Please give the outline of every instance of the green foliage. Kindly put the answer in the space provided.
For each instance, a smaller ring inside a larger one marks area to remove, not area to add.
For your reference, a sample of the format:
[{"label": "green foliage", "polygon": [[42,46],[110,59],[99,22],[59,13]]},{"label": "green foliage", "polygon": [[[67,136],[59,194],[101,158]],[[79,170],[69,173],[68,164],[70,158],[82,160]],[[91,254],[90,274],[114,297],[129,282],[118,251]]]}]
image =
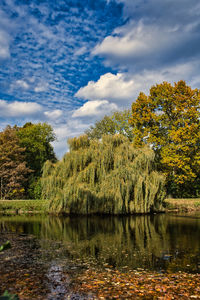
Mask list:
[{"label": "green foliage", "polygon": [[36,200],[2,200],[4,201],[0,201],[0,213],[6,214],[15,213],[27,213],[31,212],[33,213],[37,212],[43,213],[47,211],[48,205],[48,201]]},{"label": "green foliage", "polygon": [[194,208],[200,208],[200,201],[196,201],[198,202],[195,202],[194,206],[196,207]]},{"label": "green foliage", "polygon": [[54,141],[55,137],[52,127],[46,123],[37,123],[39,124],[26,123],[22,128],[18,128],[17,135],[19,139],[20,145],[26,149],[25,153],[27,165],[34,171],[34,176],[38,177],[41,175],[43,166],[45,161],[48,160],[56,161],[55,152],[54,154],[53,148],[50,143]]},{"label": "green foliage", "polygon": [[10,249],[11,248],[11,244],[10,241],[5,242],[4,244],[0,246],[0,252],[6,250],[6,249]]},{"label": "green foliage", "polygon": [[200,146],[200,93],[198,89],[192,90],[184,81],[180,81],[173,86],[169,83],[165,82],[152,87],[149,96],[141,93],[137,99],[132,105],[132,116],[129,122],[133,125],[134,144],[138,146],[145,144],[151,144],[157,155],[159,162],[160,168],[167,176],[168,193],[178,197],[199,196],[200,172]]},{"label": "green foliage", "polygon": [[31,172],[30,168],[27,167],[25,160],[25,149],[19,145],[19,140],[16,134],[16,129],[8,126],[0,133],[0,199],[12,199],[22,197],[23,199],[25,192],[25,184],[29,175]]},{"label": "green foliage", "polygon": [[52,127],[45,123],[31,124],[33,123],[27,123],[21,128],[16,126],[12,127],[8,126],[0,133],[0,198],[2,199],[31,198],[40,198],[41,191],[40,178],[43,166],[46,160],[56,161],[56,157],[50,142],[54,142],[55,138]]},{"label": "green foliage", "polygon": [[55,140],[55,135],[51,126],[46,123],[39,123],[37,124],[27,123],[22,127],[17,129],[17,134],[19,141],[20,146],[25,148],[25,159],[28,166],[33,172],[30,174],[28,182],[26,187],[27,197],[36,199],[40,197],[41,192],[40,183],[40,177],[42,173],[42,169],[44,164],[46,160],[56,161],[56,157],[51,144],[49,144]]},{"label": "green foliage", "polygon": [[19,300],[19,297],[15,294],[11,294],[7,291],[6,290],[2,296],[0,296],[0,300]]},{"label": "green foliage", "polygon": [[133,138],[133,132],[132,127],[128,121],[132,112],[129,110],[123,110],[125,111],[120,111],[114,112],[111,116],[107,116],[107,115],[101,120],[97,122],[87,130],[85,132],[91,140],[92,139],[101,139],[103,135],[109,135],[120,134],[124,135],[130,139],[131,141]]},{"label": "green foliage", "polygon": [[30,199],[40,199],[41,197],[41,182],[40,177],[29,176],[31,177],[29,179],[27,191],[29,196],[30,196]]},{"label": "green foliage", "polygon": [[78,213],[82,214],[101,213],[114,214],[143,213],[162,209],[162,200],[164,199],[165,193],[163,188],[165,179],[162,175],[155,171],[155,167],[154,163],[155,157],[154,152],[148,148],[139,149],[135,149],[129,139],[123,135],[103,136],[101,140],[90,140],[87,135],[69,140],[70,152],[65,155],[62,160],[54,164],[48,162],[44,165],[43,174],[41,181],[42,185],[42,198],[50,201],[49,208],[50,212]]}]

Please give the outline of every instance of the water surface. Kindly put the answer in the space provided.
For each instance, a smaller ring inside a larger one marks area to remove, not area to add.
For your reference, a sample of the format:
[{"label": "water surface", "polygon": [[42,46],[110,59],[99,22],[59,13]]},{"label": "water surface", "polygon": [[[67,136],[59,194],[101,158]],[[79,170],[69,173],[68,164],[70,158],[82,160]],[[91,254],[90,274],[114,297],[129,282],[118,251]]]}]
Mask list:
[{"label": "water surface", "polygon": [[158,215],[153,215],[122,217],[67,217],[63,218],[44,216],[0,216],[0,231],[10,231],[18,233],[33,234],[41,241],[41,247],[46,248],[51,247],[55,242],[55,248],[51,251],[57,252],[56,247],[59,247],[59,256],[68,258],[76,264],[81,265],[85,264],[104,268],[111,267],[125,271],[127,270],[140,268],[150,270],[173,272],[182,271],[197,273],[200,271],[200,215],[173,215],[162,214]]}]

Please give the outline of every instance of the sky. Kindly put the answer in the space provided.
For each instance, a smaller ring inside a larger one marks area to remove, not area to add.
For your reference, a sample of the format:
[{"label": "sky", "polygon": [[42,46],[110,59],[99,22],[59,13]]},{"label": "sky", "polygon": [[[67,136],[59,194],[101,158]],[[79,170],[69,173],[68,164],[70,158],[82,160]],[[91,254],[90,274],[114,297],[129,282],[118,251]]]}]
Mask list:
[{"label": "sky", "polygon": [[68,150],[67,139],[81,134],[98,120],[115,111],[131,108],[131,103],[135,101],[140,91],[147,93],[152,85],[166,81],[173,83],[183,79],[193,88],[200,88],[200,0],[65,0],[0,0],[0,131],[8,124],[22,126],[27,122],[37,123],[46,122],[52,126],[57,137],[53,145],[59,159]]}]

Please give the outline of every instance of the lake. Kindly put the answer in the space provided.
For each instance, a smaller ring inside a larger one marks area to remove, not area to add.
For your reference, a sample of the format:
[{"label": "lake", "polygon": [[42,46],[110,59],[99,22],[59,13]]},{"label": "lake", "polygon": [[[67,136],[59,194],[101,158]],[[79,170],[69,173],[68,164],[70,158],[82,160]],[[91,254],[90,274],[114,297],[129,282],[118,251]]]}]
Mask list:
[{"label": "lake", "polygon": [[97,266],[101,268],[111,267],[115,269],[125,271],[139,269],[155,270],[161,272],[174,272],[181,271],[193,273],[199,273],[200,269],[200,215],[155,214],[155,215],[120,217],[102,217],[98,216],[84,217],[68,217],[62,218],[46,216],[0,216],[0,223],[1,232],[8,231],[23,234],[30,234],[35,236],[40,242],[41,248],[45,249],[53,247],[54,257],[51,259],[61,259],[65,258],[79,265],[86,265]]}]

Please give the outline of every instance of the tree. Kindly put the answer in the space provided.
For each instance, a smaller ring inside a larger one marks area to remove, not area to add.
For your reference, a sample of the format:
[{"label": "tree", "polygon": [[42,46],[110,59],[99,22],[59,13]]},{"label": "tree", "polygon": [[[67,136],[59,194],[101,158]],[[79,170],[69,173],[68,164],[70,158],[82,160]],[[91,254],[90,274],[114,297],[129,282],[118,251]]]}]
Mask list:
[{"label": "tree", "polygon": [[16,129],[8,126],[0,133],[0,189],[1,199],[7,199],[20,198],[24,197],[25,193],[25,184],[31,171],[26,165],[25,158],[25,148],[19,147],[19,140],[16,134]]},{"label": "tree", "polygon": [[114,112],[111,116],[107,116],[107,115],[101,120],[95,123],[95,126],[92,126],[87,130],[85,132],[91,140],[92,139],[101,139],[103,135],[108,134],[108,135],[121,134],[129,138],[129,140],[132,140],[133,136],[133,134],[132,127],[128,121],[132,112],[129,110],[123,110],[125,111],[120,111]]},{"label": "tree", "polygon": [[55,135],[52,128],[49,124],[45,123],[31,124],[33,123],[27,123],[22,127],[17,127],[17,135],[19,139],[19,145],[25,149],[25,158],[27,165],[33,172],[29,177],[27,188],[29,197],[35,198],[35,196],[39,197],[40,193],[40,177],[42,173],[42,169],[44,164],[47,160],[54,162],[56,161],[56,157],[53,148],[51,144],[55,139]]},{"label": "tree", "polygon": [[40,176],[42,172],[42,168],[45,161],[48,160],[55,161],[56,157],[52,145],[49,143],[55,141],[55,135],[51,126],[46,123],[37,123],[39,124],[26,123],[25,125],[17,130],[17,137],[18,135],[20,145],[26,149],[25,153],[26,159],[28,165],[34,172],[34,176]]},{"label": "tree", "polygon": [[134,144],[138,146],[149,144],[156,152],[161,170],[167,175],[168,188],[168,192],[174,194],[181,196],[197,196],[200,191],[199,185],[200,181],[200,92],[198,89],[191,89],[184,81],[180,81],[173,86],[166,82],[153,86],[150,90],[150,95],[146,96],[144,93],[140,93],[136,101],[132,105],[132,115],[130,119],[130,123],[133,127],[134,140]]},{"label": "tree", "polygon": [[117,214],[140,213],[148,212],[162,209],[162,201],[165,196],[164,184],[165,180],[164,176],[160,174],[156,171],[154,162],[155,156],[153,151],[147,147],[143,149],[135,149],[133,145],[128,138],[121,135],[104,135],[101,140],[94,139],[89,139],[87,134],[78,138],[70,139],[68,142],[70,146],[70,152],[65,155],[62,160],[54,164],[48,161],[43,168],[42,185],[42,198],[50,200],[49,210],[55,213],[70,213],[89,214],[94,213]]}]

